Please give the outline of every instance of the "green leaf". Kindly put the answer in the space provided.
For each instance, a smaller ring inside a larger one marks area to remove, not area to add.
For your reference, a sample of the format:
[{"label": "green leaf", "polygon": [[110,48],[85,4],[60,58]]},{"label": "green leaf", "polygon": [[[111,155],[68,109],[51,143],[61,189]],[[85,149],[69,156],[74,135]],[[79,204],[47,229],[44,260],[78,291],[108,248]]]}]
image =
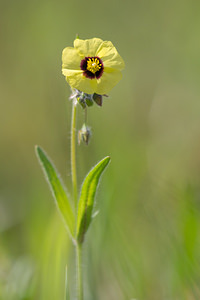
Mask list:
[{"label": "green leaf", "polygon": [[92,218],[92,211],[93,209],[95,196],[100,177],[110,161],[110,157],[108,156],[103,159],[89,172],[84,181],[82,186],[81,193],[78,206],[77,225],[77,239],[79,243],[82,243],[84,239],[84,236],[91,222]]},{"label": "green leaf", "polygon": [[57,207],[65,221],[67,228],[72,237],[74,236],[75,221],[75,217],[68,197],[61,181],[58,174],[55,169],[55,168],[50,160],[43,150],[38,146],[36,146],[36,152],[38,159],[41,164],[44,173],[47,181],[54,196]]}]

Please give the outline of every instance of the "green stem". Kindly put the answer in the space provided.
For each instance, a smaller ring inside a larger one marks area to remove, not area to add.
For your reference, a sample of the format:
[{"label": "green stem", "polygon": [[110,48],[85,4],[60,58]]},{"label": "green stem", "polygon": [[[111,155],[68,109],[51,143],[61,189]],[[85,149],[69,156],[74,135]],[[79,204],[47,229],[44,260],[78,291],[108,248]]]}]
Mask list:
[{"label": "green stem", "polygon": [[[76,213],[77,211],[77,184],[76,163],[76,120],[77,104],[76,100],[73,100],[72,109],[71,131],[71,170],[72,176],[73,194],[75,209]],[[82,273],[82,247],[77,240],[76,245],[76,263],[77,283],[76,281],[77,289],[77,299],[79,300],[83,300],[83,294]]]},{"label": "green stem", "polygon": [[73,190],[73,194],[75,209],[77,209],[77,183],[76,166],[76,112],[77,108],[76,106],[77,104],[75,100],[73,100],[72,108],[72,112],[71,129],[71,166],[72,180]]},{"label": "green stem", "polygon": [[80,245],[77,241],[76,250],[76,255],[77,259],[76,257],[77,263],[77,294],[78,300],[83,300],[83,290],[82,273],[82,245]]},{"label": "green stem", "polygon": [[68,278],[67,269],[67,265],[66,267],[66,272],[65,276],[66,274],[65,279],[65,295],[64,299],[67,300],[69,300],[70,299],[69,292]]}]

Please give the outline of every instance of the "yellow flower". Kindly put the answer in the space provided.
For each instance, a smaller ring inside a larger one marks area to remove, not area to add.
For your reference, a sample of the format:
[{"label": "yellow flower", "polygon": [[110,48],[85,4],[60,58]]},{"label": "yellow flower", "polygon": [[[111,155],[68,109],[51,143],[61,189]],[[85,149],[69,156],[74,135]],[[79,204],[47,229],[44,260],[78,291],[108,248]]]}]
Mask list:
[{"label": "yellow flower", "polygon": [[81,91],[85,93],[91,94],[96,93],[101,95],[106,94],[118,83],[122,76],[121,71],[124,67],[124,61],[118,53],[116,49],[110,41],[104,41],[98,38],[83,40],[77,38],[74,42],[74,47],[67,47],[63,50],[62,57],[62,72],[70,86]]}]

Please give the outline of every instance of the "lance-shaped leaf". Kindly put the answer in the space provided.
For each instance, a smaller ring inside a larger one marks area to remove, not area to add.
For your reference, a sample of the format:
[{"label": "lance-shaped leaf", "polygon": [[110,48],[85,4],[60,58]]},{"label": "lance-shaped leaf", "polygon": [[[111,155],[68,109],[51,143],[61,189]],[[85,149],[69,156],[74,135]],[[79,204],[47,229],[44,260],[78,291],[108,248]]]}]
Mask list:
[{"label": "lance-shaped leaf", "polygon": [[95,195],[100,178],[101,175],[107,166],[110,161],[110,156],[109,158],[108,156],[103,159],[89,172],[84,181],[82,187],[78,206],[77,225],[77,239],[79,243],[82,243],[84,239],[84,236],[91,222],[92,218],[92,212],[94,204]]},{"label": "lance-shaped leaf", "polygon": [[55,168],[50,160],[43,150],[38,146],[36,146],[36,152],[38,159],[41,164],[44,173],[47,181],[53,194],[57,207],[65,221],[67,228],[71,236],[73,237],[74,235],[75,217],[68,197],[61,181],[58,174],[55,169]]}]

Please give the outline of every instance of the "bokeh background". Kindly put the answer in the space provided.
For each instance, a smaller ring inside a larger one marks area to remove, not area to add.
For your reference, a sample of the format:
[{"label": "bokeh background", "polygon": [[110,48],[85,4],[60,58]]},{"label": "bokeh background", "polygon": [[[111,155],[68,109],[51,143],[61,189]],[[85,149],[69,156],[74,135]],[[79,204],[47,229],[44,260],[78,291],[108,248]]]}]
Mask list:
[{"label": "bokeh background", "polygon": [[[61,73],[61,54],[63,47],[72,46],[76,33],[83,39],[97,37],[112,41],[127,64],[122,79],[105,100],[102,108],[95,105],[88,110],[88,121],[93,133],[92,139],[88,147],[82,145],[77,148],[78,177],[79,185],[88,171],[95,163],[106,155],[111,155],[112,161],[104,175],[98,192],[96,209],[101,211],[88,232],[84,252],[85,300],[92,300],[181,300],[200,299],[200,87],[200,2],[196,0],[139,0],[64,1],[42,0],[29,1],[0,0],[0,211],[0,300],[47,300],[64,299],[66,263],[73,265],[73,249],[55,207],[34,152],[34,144],[40,144],[53,160],[71,192],[69,139],[71,104],[68,100],[70,89]],[[78,128],[83,124],[84,114],[80,106],[78,114]],[[70,286],[73,291],[75,276],[72,271],[69,276]]]}]

